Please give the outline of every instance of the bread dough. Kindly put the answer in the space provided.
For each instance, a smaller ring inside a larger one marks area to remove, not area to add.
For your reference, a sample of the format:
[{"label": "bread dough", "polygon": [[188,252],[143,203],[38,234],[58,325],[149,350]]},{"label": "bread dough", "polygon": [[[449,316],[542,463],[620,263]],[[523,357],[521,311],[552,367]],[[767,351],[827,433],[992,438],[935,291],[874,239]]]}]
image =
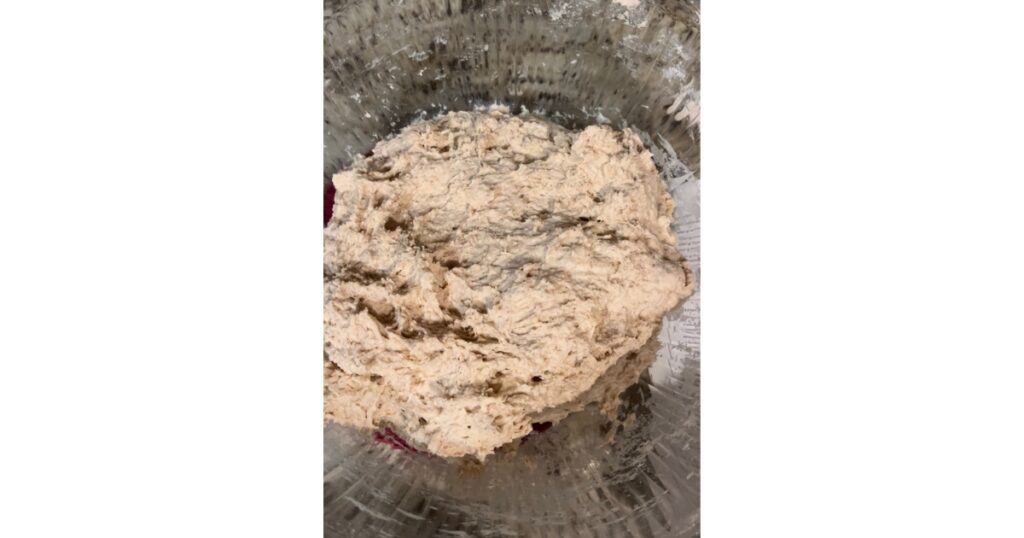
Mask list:
[{"label": "bread dough", "polygon": [[329,420],[362,428],[390,427],[413,446],[444,457],[473,456],[482,460],[497,447],[529,434],[533,422],[556,421],[592,402],[612,400],[653,361],[657,330],[663,315],[692,293],[693,278],[669,228],[674,206],[648,152],[634,132],[595,125],[575,133],[538,119],[513,116],[501,109],[488,112],[456,112],[408,127],[332,178],[336,190],[333,215],[324,233],[325,415]]}]

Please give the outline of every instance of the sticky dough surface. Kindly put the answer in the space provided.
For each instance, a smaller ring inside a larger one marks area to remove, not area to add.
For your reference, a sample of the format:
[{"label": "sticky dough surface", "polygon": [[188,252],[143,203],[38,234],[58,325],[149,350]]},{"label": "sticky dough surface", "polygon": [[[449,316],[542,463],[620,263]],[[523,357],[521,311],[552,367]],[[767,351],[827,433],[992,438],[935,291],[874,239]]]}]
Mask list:
[{"label": "sticky dough surface", "polygon": [[444,457],[484,457],[498,447],[530,433],[532,422],[556,421],[594,401],[607,402],[634,381],[653,358],[660,318],[692,293],[693,280],[669,227],[674,205],[645,147],[634,133],[597,125],[574,133],[538,119],[514,117],[500,110],[488,112],[456,112],[409,127],[333,178],[336,189],[333,216],[324,232],[325,413],[329,420],[362,428],[390,427],[416,447]]}]

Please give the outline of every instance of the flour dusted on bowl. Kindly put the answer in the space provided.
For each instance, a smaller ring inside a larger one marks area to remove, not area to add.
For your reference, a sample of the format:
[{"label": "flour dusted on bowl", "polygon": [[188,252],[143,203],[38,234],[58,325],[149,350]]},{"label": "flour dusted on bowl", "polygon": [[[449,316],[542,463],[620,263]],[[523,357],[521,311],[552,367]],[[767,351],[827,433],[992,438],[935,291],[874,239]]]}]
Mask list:
[{"label": "flour dusted on bowl", "polygon": [[456,112],[409,127],[333,178],[336,190],[332,217],[324,232],[325,414],[329,420],[365,429],[390,428],[415,448],[446,457],[472,456],[482,460],[496,448],[529,434],[533,422],[555,422],[591,403],[610,404],[652,361],[661,317],[692,293],[693,278],[669,228],[674,205],[650,157],[636,134],[596,125],[574,133],[539,119],[515,117],[500,109],[487,112]]}]

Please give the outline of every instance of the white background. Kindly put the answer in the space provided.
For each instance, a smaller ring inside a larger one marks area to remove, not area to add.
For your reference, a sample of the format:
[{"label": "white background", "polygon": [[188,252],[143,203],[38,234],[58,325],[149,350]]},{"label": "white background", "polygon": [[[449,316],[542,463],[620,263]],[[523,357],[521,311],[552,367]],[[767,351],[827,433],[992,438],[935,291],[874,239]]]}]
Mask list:
[{"label": "white background", "polygon": [[[0,8],[0,536],[320,536],[321,532],[321,4],[317,2],[6,2]],[[722,536],[1021,536],[1024,532],[1024,366],[1024,257],[1022,97],[1023,13],[1012,2],[917,2],[707,1],[703,9],[703,439],[703,536]]]}]

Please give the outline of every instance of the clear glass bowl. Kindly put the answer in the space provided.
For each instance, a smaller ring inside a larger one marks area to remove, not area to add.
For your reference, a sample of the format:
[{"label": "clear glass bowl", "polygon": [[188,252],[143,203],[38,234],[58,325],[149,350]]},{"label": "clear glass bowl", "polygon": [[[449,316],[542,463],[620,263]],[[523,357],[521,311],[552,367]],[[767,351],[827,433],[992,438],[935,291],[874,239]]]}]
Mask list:
[{"label": "clear glass bowl", "polygon": [[331,425],[325,427],[324,508],[325,536],[691,536],[699,533],[699,328],[700,280],[699,230],[699,5],[679,0],[326,0],[324,15],[324,185],[355,157],[411,122],[450,110],[466,110],[497,103],[539,115],[575,130],[597,122],[635,129],[647,143],[676,202],[673,228],[697,278],[697,293],[664,319],[657,359],[641,381],[623,395],[620,417],[636,417],[631,428],[614,427],[594,410],[583,411],[526,440],[515,454],[489,458],[485,466],[470,470],[427,455],[398,450],[374,441],[369,434]]}]

